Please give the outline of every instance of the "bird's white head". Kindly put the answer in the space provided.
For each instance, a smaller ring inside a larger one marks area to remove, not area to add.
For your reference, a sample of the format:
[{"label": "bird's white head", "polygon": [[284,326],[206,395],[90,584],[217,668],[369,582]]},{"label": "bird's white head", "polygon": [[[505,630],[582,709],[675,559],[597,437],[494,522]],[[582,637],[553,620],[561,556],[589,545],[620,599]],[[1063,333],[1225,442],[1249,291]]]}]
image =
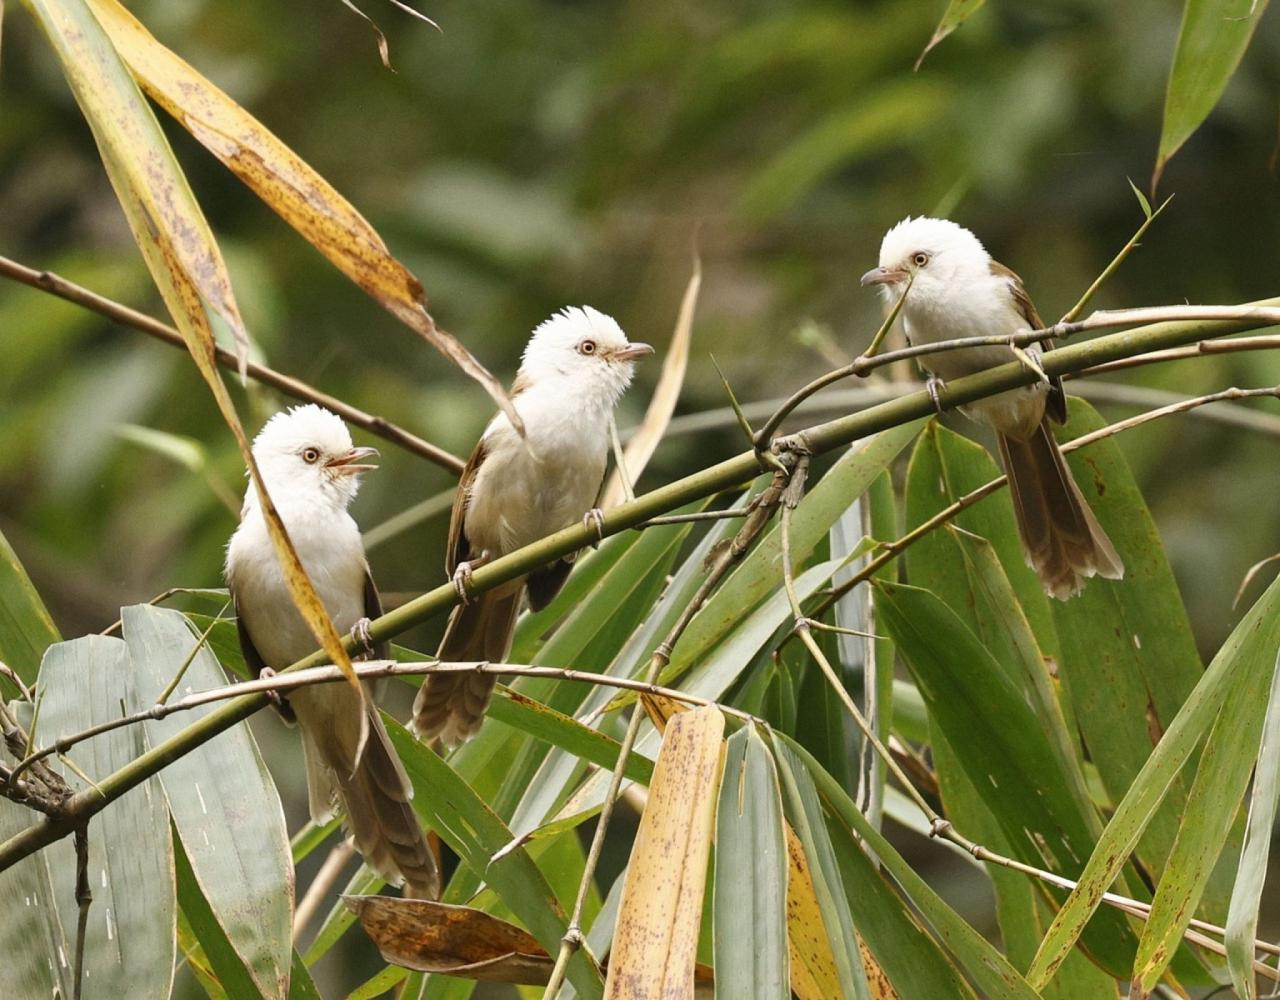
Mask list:
[{"label": "bird's white head", "polygon": [[563,383],[574,392],[599,394],[611,407],[621,397],[633,378],[635,360],[653,353],[653,348],[647,344],[629,341],[625,333],[612,317],[585,305],[581,307],[568,307],[554,314],[535,329],[524,351],[518,381],[528,386]]},{"label": "bird's white head", "polygon": [[[254,440],[253,454],[269,493],[277,504],[289,497],[305,498],[313,502],[327,502],[344,509],[357,494],[360,474],[376,467],[363,461],[379,453],[372,447],[354,447],[347,427],[339,417],[318,405],[308,404],[277,413],[268,420]],[[256,490],[249,489],[245,500],[246,510],[257,504]]]},{"label": "bird's white head", "polygon": [[879,285],[886,299],[892,301],[900,295],[906,281],[912,280],[908,303],[943,299],[950,293],[964,290],[973,283],[991,281],[990,255],[971,231],[949,220],[924,217],[908,217],[889,230],[882,241],[878,266],[862,276],[861,285]]}]

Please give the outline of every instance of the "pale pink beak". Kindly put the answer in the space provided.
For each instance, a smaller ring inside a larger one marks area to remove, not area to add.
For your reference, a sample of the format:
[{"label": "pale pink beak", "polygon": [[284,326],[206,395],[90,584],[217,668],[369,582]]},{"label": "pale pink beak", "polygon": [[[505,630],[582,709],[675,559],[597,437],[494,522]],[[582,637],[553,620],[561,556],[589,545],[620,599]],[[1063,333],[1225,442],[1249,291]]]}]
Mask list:
[{"label": "pale pink beak", "polygon": [[905,280],[908,275],[904,270],[876,267],[865,273],[860,280],[860,285],[864,287],[871,285],[895,284]]},{"label": "pale pink beak", "polygon": [[612,352],[610,360],[633,361],[656,352],[650,344],[633,342],[625,347]]},{"label": "pale pink beak", "polygon": [[325,463],[325,467],[338,475],[353,475],[374,470],[378,466],[371,464],[360,464],[361,460],[380,455],[378,449],[371,447],[356,447],[341,455],[334,457]]}]

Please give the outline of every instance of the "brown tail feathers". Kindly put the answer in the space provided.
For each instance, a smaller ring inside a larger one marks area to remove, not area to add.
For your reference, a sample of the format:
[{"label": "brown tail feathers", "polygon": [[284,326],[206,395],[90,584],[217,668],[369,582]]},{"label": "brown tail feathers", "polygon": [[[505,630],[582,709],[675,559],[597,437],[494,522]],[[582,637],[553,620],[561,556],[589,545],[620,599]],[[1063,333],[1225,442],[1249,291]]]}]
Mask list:
[{"label": "brown tail feathers", "polygon": [[[291,699],[303,731],[312,818],[324,822],[340,807],[352,843],[372,870],[393,885],[404,885],[404,895],[435,900],[441,891],[438,859],[410,803],[414,791],[375,707],[361,708],[358,696],[343,685],[328,685],[313,690],[332,699],[327,702],[315,698],[310,690],[301,700],[296,691]],[[368,734],[357,764],[360,726],[350,719],[358,719],[360,710],[368,712]]]},{"label": "brown tail feathers", "polygon": [[[412,728],[424,742],[438,742],[446,746],[456,745],[472,737],[480,727],[496,681],[494,675],[475,673],[428,674],[414,702]],[[450,618],[438,655],[440,660],[448,662],[484,661],[501,662],[507,658],[524,587],[490,592],[477,595],[470,603],[458,606]]]},{"label": "brown tail feathers", "polygon": [[1036,571],[1047,594],[1063,601],[1079,592],[1087,579],[1095,575],[1108,579],[1121,579],[1125,571],[1121,560],[1082,495],[1051,432],[1047,417],[1025,441],[1001,434],[998,439],[1003,464],[1008,474],[1017,525],[1029,565]]}]

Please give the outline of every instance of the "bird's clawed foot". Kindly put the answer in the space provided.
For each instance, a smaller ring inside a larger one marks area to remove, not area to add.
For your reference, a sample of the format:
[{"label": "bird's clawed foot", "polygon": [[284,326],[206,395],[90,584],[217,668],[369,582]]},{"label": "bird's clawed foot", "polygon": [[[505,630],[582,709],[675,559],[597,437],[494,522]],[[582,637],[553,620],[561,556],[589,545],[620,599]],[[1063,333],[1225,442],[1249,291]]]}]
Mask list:
[{"label": "bird's clawed foot", "polygon": [[369,657],[376,657],[371,630],[371,620],[367,617],[362,617],[353,626],[351,632],[352,637],[362,646]]},{"label": "bird's clawed foot", "polygon": [[475,558],[461,562],[457,565],[452,578],[452,583],[461,603],[465,605],[470,603],[473,572],[489,561],[489,556],[486,552]]},{"label": "bird's clawed foot", "polygon": [[[283,713],[287,712],[283,697],[279,691],[274,689],[269,689],[263,692],[269,701],[276,710]],[[259,672],[258,677],[264,679],[269,679],[277,676],[277,672],[269,667],[263,667]]]},{"label": "bird's clawed foot", "polygon": [[604,540],[605,535],[604,512],[599,508],[592,508],[585,513],[583,517],[583,525],[589,528],[595,528],[596,540],[591,547],[598,548],[599,544]]},{"label": "bird's clawed foot", "polygon": [[943,404],[941,398],[941,391],[946,388],[944,380],[935,375],[930,374],[926,381],[926,390],[934,406],[935,410],[940,417],[944,411]]}]

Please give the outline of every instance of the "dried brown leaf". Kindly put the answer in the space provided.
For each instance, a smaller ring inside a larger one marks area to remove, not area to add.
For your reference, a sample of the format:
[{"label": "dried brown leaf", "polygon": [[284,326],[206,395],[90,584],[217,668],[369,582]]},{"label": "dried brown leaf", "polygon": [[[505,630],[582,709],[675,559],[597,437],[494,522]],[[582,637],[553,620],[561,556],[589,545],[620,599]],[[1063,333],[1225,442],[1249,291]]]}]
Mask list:
[{"label": "dried brown leaf", "polygon": [[348,896],[343,899],[388,963],[419,971],[485,981],[534,985],[546,983],[554,963],[532,935],[517,926],[476,909],[429,900],[375,896]]}]

